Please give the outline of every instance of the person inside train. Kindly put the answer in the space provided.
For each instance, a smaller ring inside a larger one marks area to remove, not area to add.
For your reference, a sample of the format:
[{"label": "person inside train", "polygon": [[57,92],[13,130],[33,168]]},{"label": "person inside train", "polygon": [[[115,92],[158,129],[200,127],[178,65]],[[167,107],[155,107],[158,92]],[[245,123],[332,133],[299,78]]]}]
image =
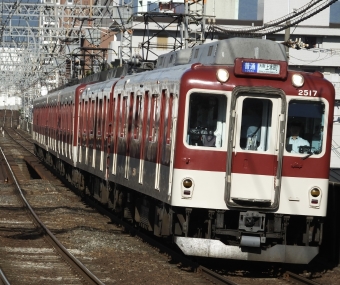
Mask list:
[{"label": "person inside train", "polygon": [[252,105],[249,104],[250,103],[254,103],[254,100],[252,101],[248,99],[245,103],[248,103],[248,104],[244,104],[242,115],[241,130],[241,139],[240,144],[241,148],[249,150],[256,150],[260,142],[261,134],[261,124],[262,120],[261,117],[262,113],[262,108],[256,108]]},{"label": "person inside train", "polygon": [[290,137],[288,138],[287,151],[291,152],[292,153],[304,153],[307,152],[300,147],[310,147],[310,143],[306,140],[301,137],[300,136],[301,126],[299,123],[295,122],[294,122],[290,125],[289,129],[290,133]]},{"label": "person inside train", "polygon": [[202,140],[203,146],[214,147],[216,146],[216,136],[215,136],[213,131],[209,130],[211,131],[208,131],[208,134],[206,134],[202,135]]}]

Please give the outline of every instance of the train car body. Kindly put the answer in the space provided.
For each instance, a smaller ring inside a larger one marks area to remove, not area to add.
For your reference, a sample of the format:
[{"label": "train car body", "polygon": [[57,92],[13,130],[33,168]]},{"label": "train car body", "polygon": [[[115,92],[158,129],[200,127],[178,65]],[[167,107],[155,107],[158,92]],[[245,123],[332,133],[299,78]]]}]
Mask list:
[{"label": "train car body", "polygon": [[71,87],[36,100],[34,104],[34,136],[38,155],[56,169],[84,193],[92,196],[129,220],[159,236],[171,238],[186,255],[260,261],[296,263],[308,263],[317,255],[322,241],[323,219],[326,215],[333,113],[335,92],[333,86],[319,73],[303,73],[288,70],[284,48],[277,43],[263,40],[233,38],[159,56],[156,70],[140,73],[93,84]]},{"label": "train car body", "polygon": [[16,128],[19,126],[19,122],[21,117],[20,111],[15,109],[6,109],[6,108],[0,110],[0,125],[1,127],[12,128]]}]

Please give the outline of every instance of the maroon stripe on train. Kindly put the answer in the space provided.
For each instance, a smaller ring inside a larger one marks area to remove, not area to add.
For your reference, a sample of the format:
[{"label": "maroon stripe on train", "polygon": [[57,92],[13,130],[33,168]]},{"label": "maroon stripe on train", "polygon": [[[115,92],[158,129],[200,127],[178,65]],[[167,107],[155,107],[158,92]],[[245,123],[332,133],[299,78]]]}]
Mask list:
[{"label": "maroon stripe on train", "polygon": [[[227,153],[210,150],[204,150],[186,149],[185,154],[181,157],[177,154],[175,161],[175,168],[179,169],[188,170],[215,171],[218,172],[226,172],[226,167]],[[283,159],[282,172],[282,176],[291,177],[319,178],[328,179],[329,175],[329,160],[322,158],[308,158],[302,161],[301,157],[291,157],[285,156]],[[276,156],[272,155],[243,153],[239,152],[236,154],[239,162],[232,164],[233,173],[260,175],[274,175],[276,171],[274,167],[276,166]]]}]

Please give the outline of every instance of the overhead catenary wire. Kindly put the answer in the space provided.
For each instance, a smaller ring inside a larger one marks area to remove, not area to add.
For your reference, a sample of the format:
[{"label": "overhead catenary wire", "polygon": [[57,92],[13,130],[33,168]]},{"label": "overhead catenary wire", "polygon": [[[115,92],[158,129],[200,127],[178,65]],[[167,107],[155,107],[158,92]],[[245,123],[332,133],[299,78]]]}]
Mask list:
[{"label": "overhead catenary wire", "polygon": [[[286,21],[291,20],[291,26],[295,26],[302,21],[311,16],[321,11],[336,1],[312,0],[302,7],[287,15],[278,19],[269,22],[260,27],[254,27],[238,29],[230,28],[226,30],[222,31],[219,26],[213,26],[215,30],[225,33],[225,31],[230,34],[229,30],[239,33],[241,30],[240,36],[248,36],[257,37],[282,30],[287,28]],[[99,15],[100,17],[97,21],[93,21],[94,25],[90,27],[84,25],[86,19],[83,17],[76,18],[73,14],[73,20],[66,34],[61,31],[55,35],[55,40],[51,43],[49,51],[42,54],[43,58],[35,62],[29,62],[28,69],[35,70],[42,70],[41,63],[49,57],[53,57],[53,54],[57,52],[63,53],[66,43],[61,41],[65,36],[76,42],[80,36],[87,29],[95,29],[103,31],[105,28],[100,27],[99,23],[105,18],[113,19],[113,15],[108,8],[103,8],[104,13]],[[47,80],[58,68],[62,69],[66,64],[67,55],[63,60],[59,54],[56,68],[52,67],[48,72],[40,72],[39,77],[40,80]],[[72,12],[83,7],[80,1],[74,1],[74,5],[72,7],[68,6],[67,8]],[[98,45],[112,35],[110,32],[105,34],[101,34],[98,39]],[[113,3],[119,4],[116,0],[106,1],[105,5],[113,5]],[[131,5],[132,1],[128,1],[123,4],[130,5],[130,9],[132,9],[138,6]],[[8,15],[6,21],[8,22],[14,14],[14,10],[11,10],[12,16]],[[158,3],[158,1],[154,1],[144,5],[139,5],[138,7]],[[136,23],[131,26],[132,29],[140,23]],[[21,91],[23,89],[27,90],[28,89],[22,85]],[[18,5],[24,1],[16,1]],[[132,15],[134,17],[139,14],[137,13]],[[36,6],[42,7],[42,3]],[[27,77],[24,81],[29,81]],[[48,55],[51,50],[51,55]],[[174,7],[177,7],[179,4]]]},{"label": "overhead catenary wire", "polygon": [[[305,5],[303,10],[296,13],[291,13],[287,16],[282,18],[277,21],[276,20],[268,23],[266,23],[259,27],[247,28],[226,28],[221,26],[215,25],[214,28],[215,30],[225,34],[243,36],[255,37],[259,37],[279,32],[295,25],[311,17],[325,9],[330,6],[339,0],[315,0],[317,3],[311,3],[312,1],[309,4]],[[320,2],[324,2],[319,5],[316,5]],[[302,13],[304,16],[299,17]],[[285,23],[282,25],[278,24]]]}]

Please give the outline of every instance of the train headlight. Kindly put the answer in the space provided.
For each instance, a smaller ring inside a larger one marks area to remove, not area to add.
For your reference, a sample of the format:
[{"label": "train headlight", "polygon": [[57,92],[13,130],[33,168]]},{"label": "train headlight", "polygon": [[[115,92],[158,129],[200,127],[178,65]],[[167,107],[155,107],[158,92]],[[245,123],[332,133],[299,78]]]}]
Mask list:
[{"label": "train headlight", "polygon": [[311,195],[314,197],[318,197],[320,194],[320,190],[317,188],[313,188],[311,191]]},{"label": "train headlight", "polygon": [[227,80],[228,82],[229,76],[229,72],[227,70],[223,69],[218,69],[216,75],[218,81],[222,83],[226,82]]},{"label": "train headlight", "polygon": [[302,87],[304,84],[304,77],[300,74],[293,74],[292,77],[292,85],[295,87]]},{"label": "train headlight", "polygon": [[194,187],[194,181],[190,178],[186,178],[182,180],[182,185],[181,189],[182,194],[182,198],[192,198]]},{"label": "train headlight", "polygon": [[192,185],[193,184],[191,180],[189,179],[185,179],[183,182],[184,189],[185,188],[190,188]]},{"label": "train headlight", "polygon": [[322,192],[320,188],[318,187],[314,187],[310,189],[309,194],[309,204],[311,208],[320,208],[321,200],[322,196]]}]

